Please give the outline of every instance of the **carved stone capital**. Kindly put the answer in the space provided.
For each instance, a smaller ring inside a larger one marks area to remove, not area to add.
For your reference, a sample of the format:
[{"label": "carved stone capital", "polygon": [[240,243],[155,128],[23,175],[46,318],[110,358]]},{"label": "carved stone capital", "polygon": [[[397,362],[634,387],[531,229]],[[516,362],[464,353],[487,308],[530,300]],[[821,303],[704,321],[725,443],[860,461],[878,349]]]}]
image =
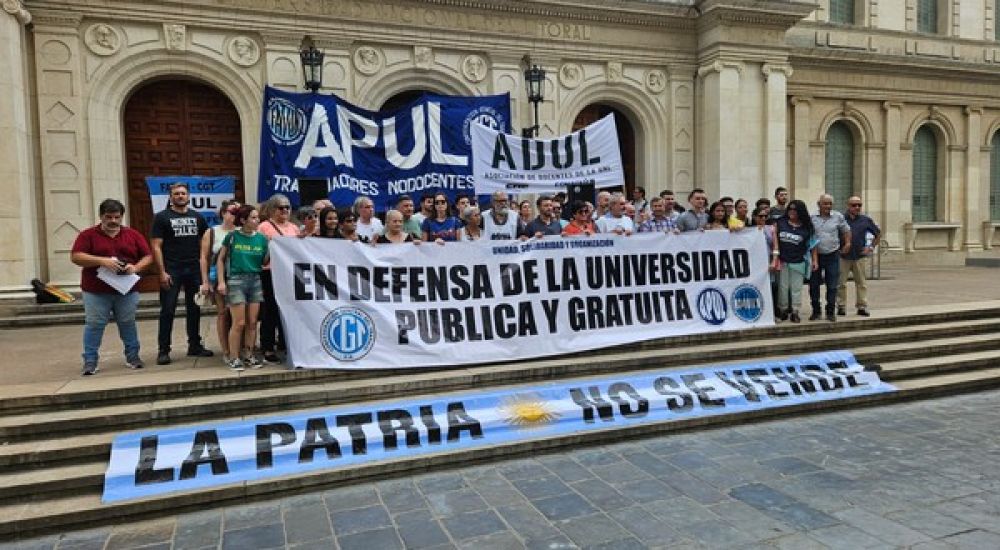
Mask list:
[{"label": "carved stone capital", "polygon": [[786,64],[778,64],[764,63],[761,68],[763,75],[766,81],[772,73],[782,73],[786,78],[790,78],[794,72],[791,66]]},{"label": "carved stone capital", "polygon": [[889,111],[893,109],[901,110],[904,104],[902,102],[882,101],[882,107],[884,111]]},{"label": "carved stone capital", "polygon": [[977,115],[981,116],[983,114],[984,110],[983,106],[979,105],[971,105],[964,108],[964,113],[968,116]]},{"label": "carved stone capital", "polygon": [[729,69],[736,70],[742,78],[745,70],[745,66],[742,62],[726,61],[716,60],[716,61],[700,66],[697,73],[699,78],[704,78],[713,73],[721,73],[725,70]]},{"label": "carved stone capital", "polygon": [[803,96],[793,96],[790,101],[791,105],[795,107],[802,105],[805,107],[810,107],[813,100],[813,97]]},{"label": "carved stone capital", "polygon": [[32,17],[20,0],[3,0],[2,5],[4,11],[16,18],[22,25],[27,25],[32,22]]}]

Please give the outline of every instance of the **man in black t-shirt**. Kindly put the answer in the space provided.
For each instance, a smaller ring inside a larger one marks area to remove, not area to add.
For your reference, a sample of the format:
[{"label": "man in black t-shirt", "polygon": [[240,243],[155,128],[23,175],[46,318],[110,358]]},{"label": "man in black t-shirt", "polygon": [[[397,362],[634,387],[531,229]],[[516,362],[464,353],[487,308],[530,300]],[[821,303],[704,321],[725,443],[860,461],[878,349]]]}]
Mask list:
[{"label": "man in black t-shirt", "polygon": [[200,307],[194,302],[201,283],[199,258],[201,237],[208,229],[207,223],[199,213],[188,208],[190,194],[185,183],[175,183],[170,186],[170,202],[167,208],[157,213],[152,224],[151,241],[155,261],[160,270],[160,305],[157,365],[163,365],[171,363],[170,355],[173,323],[180,290],[184,289],[185,297],[188,347],[187,356],[209,357],[214,354],[204,347],[199,333],[200,319]]},{"label": "man in black t-shirt", "polygon": [[551,197],[547,196],[541,196],[536,200],[536,204],[539,214],[535,219],[530,222],[520,231],[518,236],[522,239],[537,237],[539,238],[546,235],[561,235],[562,227],[558,218],[553,216],[552,203]]}]

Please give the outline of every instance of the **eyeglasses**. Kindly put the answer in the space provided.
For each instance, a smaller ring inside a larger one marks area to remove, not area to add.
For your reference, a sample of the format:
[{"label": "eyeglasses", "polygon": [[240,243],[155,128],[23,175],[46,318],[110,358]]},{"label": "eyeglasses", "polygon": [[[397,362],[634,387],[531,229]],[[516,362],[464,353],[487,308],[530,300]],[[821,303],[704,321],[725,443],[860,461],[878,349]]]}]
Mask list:
[{"label": "eyeglasses", "polygon": [[281,205],[277,206],[278,211],[279,210],[290,210],[290,205]]},{"label": "eyeglasses", "polygon": [[437,204],[448,204],[448,201],[446,200],[435,200],[434,203]]},{"label": "eyeglasses", "polygon": [[862,206],[862,203],[852,203],[848,205],[851,207],[858,207]]}]

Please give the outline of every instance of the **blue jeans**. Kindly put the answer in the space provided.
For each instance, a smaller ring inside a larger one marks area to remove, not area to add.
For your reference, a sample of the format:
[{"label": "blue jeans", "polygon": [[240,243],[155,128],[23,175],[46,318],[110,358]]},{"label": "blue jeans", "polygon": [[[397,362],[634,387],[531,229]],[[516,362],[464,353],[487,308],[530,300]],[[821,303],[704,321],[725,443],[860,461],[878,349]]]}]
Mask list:
[{"label": "blue jeans", "polygon": [[812,272],[809,282],[809,291],[811,304],[813,312],[820,312],[820,285],[826,284],[826,297],[825,312],[832,315],[835,311],[837,296],[837,288],[839,284],[840,260],[838,250],[828,254],[818,254],[818,269]]},{"label": "blue jeans", "polygon": [[98,364],[99,352],[105,328],[113,314],[121,338],[123,342],[126,360],[138,359],[140,346],[136,322],[136,313],[139,302],[139,292],[133,292],[123,295],[117,293],[92,293],[84,291],[83,298],[85,313],[85,326],[83,336],[83,359],[85,364]]}]

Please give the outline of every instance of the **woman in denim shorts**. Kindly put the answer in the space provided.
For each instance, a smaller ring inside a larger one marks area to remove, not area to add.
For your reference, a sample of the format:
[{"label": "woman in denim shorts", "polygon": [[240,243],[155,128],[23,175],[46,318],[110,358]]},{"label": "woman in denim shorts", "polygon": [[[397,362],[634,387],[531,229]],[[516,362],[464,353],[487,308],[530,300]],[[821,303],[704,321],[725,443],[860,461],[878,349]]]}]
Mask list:
[{"label": "woman in denim shorts", "polygon": [[[225,296],[232,320],[232,325],[229,335],[230,356],[224,358],[227,365],[232,371],[243,371],[244,365],[254,368],[262,367],[263,363],[253,352],[256,336],[257,317],[263,298],[261,272],[264,264],[268,262],[268,239],[256,230],[260,222],[258,210],[252,205],[244,205],[236,212],[235,223],[238,229],[227,235],[220,251],[217,266],[217,273],[226,275],[219,280],[218,292]],[[237,352],[243,350],[242,359]]]}]

